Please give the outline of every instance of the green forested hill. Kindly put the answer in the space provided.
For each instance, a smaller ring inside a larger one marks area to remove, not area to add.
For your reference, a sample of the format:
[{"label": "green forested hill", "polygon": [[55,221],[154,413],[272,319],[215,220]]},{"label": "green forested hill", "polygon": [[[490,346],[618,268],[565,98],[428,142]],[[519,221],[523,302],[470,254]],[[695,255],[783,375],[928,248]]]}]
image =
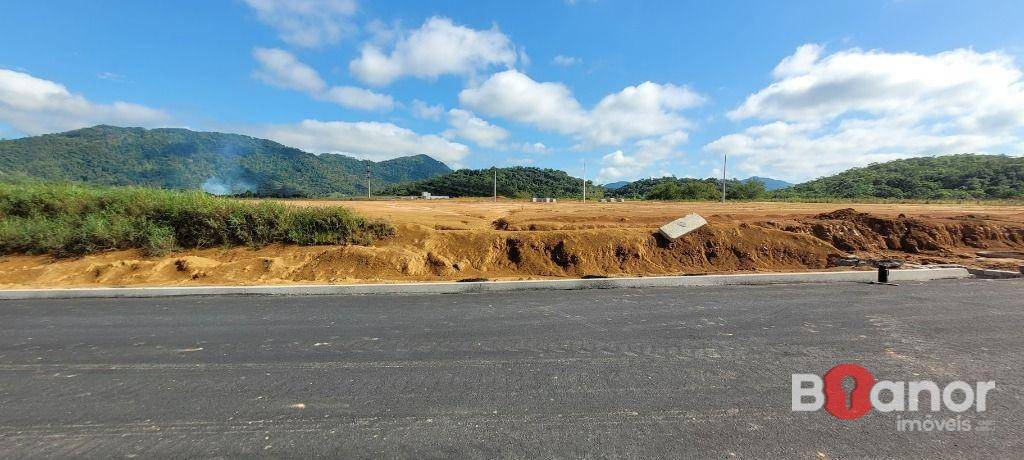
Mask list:
[{"label": "green forested hill", "polygon": [[375,187],[432,177],[452,171],[446,165],[426,155],[419,155],[378,162],[361,160],[341,155],[328,154],[316,155],[270,141],[241,135],[212,132],[198,132],[185,129],[152,129],[98,126],[62,133],[0,141],[0,170],[11,176],[24,176],[48,180],[70,180],[105,185],[140,185],[177,189],[204,189],[218,194],[247,192],[268,196],[317,196],[366,194],[365,170],[370,167]]},{"label": "green forested hill", "polygon": [[1024,198],[1024,158],[995,155],[960,154],[934,157],[921,157],[876,164],[861,168],[854,168],[838,174],[814,180],[775,192],[775,196],[782,198],[811,199],[836,198],[947,199],[1005,199]]},{"label": "green forested hill", "polygon": [[[579,197],[582,192],[582,180],[571,176],[563,171],[530,167],[497,168],[497,193],[502,196],[516,198],[545,197]],[[419,194],[425,191],[437,195],[446,195],[454,197],[484,197],[493,195],[495,169],[485,169],[479,170],[461,169],[438,177],[390,187],[382,190],[381,194],[402,196]],[[602,188],[588,181],[588,197],[600,198],[603,192]]]},{"label": "green forested hill", "polygon": [[[637,180],[617,189],[607,192],[610,195],[626,198],[641,199],[674,200],[699,200],[712,201],[721,199],[721,180],[710,178],[704,179],[663,177]],[[762,182],[755,180],[746,180],[742,181],[731,179],[726,182],[726,193],[727,199],[736,200],[750,200],[765,197],[765,188]]]}]

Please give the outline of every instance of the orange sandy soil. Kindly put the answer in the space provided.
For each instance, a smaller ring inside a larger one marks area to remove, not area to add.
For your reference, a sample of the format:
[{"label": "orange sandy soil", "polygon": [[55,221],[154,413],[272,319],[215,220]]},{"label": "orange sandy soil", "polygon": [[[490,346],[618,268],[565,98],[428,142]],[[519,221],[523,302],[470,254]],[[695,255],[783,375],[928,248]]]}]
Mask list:
[{"label": "orange sandy soil", "polygon": [[[0,288],[153,285],[218,285],[426,281],[484,279],[532,279],[576,277],[824,270],[836,270],[829,257],[855,255],[864,258],[894,257],[914,264],[953,263],[1015,270],[1024,260],[1013,258],[978,258],[978,251],[1024,252],[1024,206],[926,204],[686,203],[637,202],[593,203],[566,202],[547,204],[512,201],[454,200],[452,201],[284,201],[292,205],[343,205],[366,217],[386,219],[396,226],[397,236],[369,247],[343,246],[238,248],[183,251],[156,258],[143,257],[138,251],[115,251],[73,259],[17,255],[0,257]],[[672,243],[656,235],[658,226],[693,211],[706,217],[709,225]]]}]

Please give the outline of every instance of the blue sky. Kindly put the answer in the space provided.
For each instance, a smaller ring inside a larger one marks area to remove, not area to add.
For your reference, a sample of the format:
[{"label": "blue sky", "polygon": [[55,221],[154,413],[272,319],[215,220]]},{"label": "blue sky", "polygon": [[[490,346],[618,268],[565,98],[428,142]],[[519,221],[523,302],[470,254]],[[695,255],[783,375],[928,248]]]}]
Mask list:
[{"label": "blue sky", "polygon": [[558,168],[579,175],[586,159],[588,176],[601,182],[665,175],[701,177],[720,174],[721,155],[730,154],[730,176],[760,175],[800,181],[875,161],[964,151],[1019,154],[1024,151],[1024,85],[1021,73],[1024,2],[851,1],[845,2],[652,2],[597,0],[513,2],[323,0],[147,1],[53,1],[0,3],[0,136],[11,138],[104,123],[149,127],[176,126],[251,134],[315,152],[337,152],[374,160],[425,152],[454,166],[529,165]]}]

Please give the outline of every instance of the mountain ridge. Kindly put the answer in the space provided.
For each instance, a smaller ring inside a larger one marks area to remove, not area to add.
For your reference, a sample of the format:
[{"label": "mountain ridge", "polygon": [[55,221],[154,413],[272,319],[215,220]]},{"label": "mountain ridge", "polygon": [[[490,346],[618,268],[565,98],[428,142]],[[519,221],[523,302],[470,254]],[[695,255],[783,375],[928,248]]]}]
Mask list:
[{"label": "mountain ridge", "polygon": [[918,157],[891,161],[851,169],[829,176],[816,179],[774,192],[776,197],[787,199],[841,198],[926,199],[1018,199],[1024,197],[1024,157],[965,153],[952,155]]},{"label": "mountain ridge", "polygon": [[[393,186],[383,189],[380,194],[401,196],[418,195],[424,191],[436,195],[445,195],[455,197],[478,197],[491,196],[494,192],[495,173],[497,177],[497,195],[514,198],[549,197],[555,198],[578,197],[582,195],[582,179],[574,177],[563,171],[554,169],[516,166],[516,167],[477,169],[462,169],[432,178]],[[600,198],[604,193],[604,188],[587,181],[588,198]]]},{"label": "mountain ridge", "polygon": [[336,154],[313,154],[269,140],[239,134],[189,130],[182,128],[144,128],[98,125],[71,131],[0,141],[0,169],[12,176],[22,176],[46,180],[70,180],[105,185],[137,185],[176,189],[201,189],[220,194],[249,193],[262,196],[312,196],[357,195],[366,193],[365,169],[370,169],[375,187],[429,178],[452,171],[447,165],[426,155],[414,155],[377,162]]},{"label": "mountain ridge", "polygon": [[770,192],[790,187],[796,184],[782,180],[759,176],[752,176],[740,181],[743,182],[758,181],[765,185],[765,190]]}]

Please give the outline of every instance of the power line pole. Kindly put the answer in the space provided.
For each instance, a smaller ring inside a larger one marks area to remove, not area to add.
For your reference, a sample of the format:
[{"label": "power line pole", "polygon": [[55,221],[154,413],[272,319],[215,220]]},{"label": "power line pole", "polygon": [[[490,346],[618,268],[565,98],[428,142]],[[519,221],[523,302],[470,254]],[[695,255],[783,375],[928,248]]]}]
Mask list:
[{"label": "power line pole", "polygon": [[369,165],[368,164],[366,169],[367,191],[367,196],[368,200],[371,199],[371,170]]},{"label": "power line pole", "polygon": [[583,161],[583,167],[582,190],[582,200],[585,204],[586,200],[586,158],[584,158]]},{"label": "power line pole", "polygon": [[722,203],[726,203],[726,178],[727,158],[727,154],[723,154],[723,165],[722,172],[723,170],[722,179]]},{"label": "power line pole", "polygon": [[493,201],[496,202],[497,200],[497,168],[493,166]]}]

